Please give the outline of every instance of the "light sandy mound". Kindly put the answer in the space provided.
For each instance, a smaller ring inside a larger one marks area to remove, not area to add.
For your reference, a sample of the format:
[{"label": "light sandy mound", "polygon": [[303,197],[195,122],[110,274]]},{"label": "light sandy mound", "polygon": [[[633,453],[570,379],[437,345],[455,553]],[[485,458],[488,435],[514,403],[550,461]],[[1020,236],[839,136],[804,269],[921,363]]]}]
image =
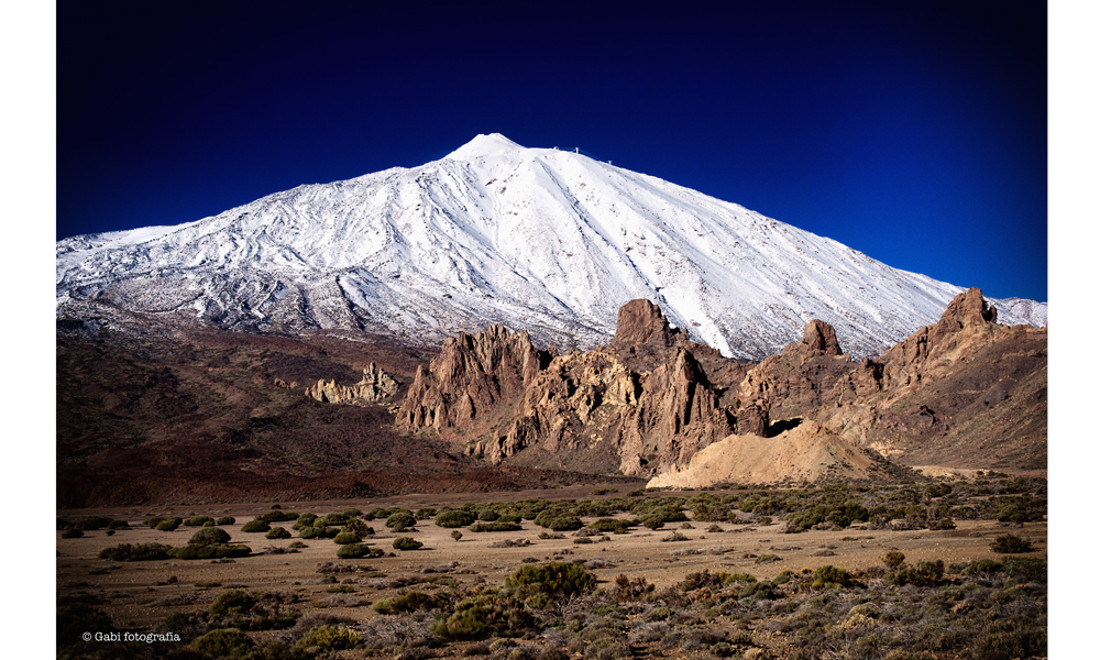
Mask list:
[{"label": "light sandy mound", "polygon": [[771,438],[752,435],[732,435],[706,447],[694,455],[686,466],[655,476],[646,486],[654,487],[695,488],[721,483],[773,483],[789,481],[815,481],[824,477],[859,480],[874,477],[883,467],[872,454],[843,440],[835,434],[811,420],[804,420],[796,427]]}]

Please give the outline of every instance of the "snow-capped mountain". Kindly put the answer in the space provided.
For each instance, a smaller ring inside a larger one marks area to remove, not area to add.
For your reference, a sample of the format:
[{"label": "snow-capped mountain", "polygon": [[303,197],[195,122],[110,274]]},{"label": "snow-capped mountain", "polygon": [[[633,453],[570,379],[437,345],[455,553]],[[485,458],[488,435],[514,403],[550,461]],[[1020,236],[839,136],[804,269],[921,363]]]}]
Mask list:
[{"label": "snow-capped mountain", "polygon": [[[227,328],[248,330],[363,329],[429,342],[498,322],[565,347],[606,343],[614,332],[618,308],[629,299],[647,298],[658,304],[674,324],[732,357],[760,358],[799,338],[804,323],[816,317],[834,325],[843,347],[856,355],[872,355],[938,318],[960,287],[892,268],[841,244],[681,186],[566,151],[524,148],[497,134],[479,136],[442,159],[415,168],[394,168],[335,183],[304,185],[189,224],[73,237],[56,243],[58,318],[91,317],[115,308],[156,315],[197,317]],[[1001,322],[1045,324],[1047,304],[1015,299],[998,304]]]}]

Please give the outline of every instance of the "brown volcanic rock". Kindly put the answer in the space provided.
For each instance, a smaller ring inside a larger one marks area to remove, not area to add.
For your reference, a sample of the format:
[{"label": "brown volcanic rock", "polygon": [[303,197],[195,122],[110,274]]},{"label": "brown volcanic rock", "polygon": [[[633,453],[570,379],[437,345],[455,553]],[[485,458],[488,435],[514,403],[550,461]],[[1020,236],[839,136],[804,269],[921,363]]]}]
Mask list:
[{"label": "brown volcanic rock", "polygon": [[619,309],[616,332],[610,345],[614,349],[620,350],[644,346],[660,349],[671,347],[681,336],[680,332],[671,328],[658,306],[646,299],[635,299],[625,304]]},{"label": "brown volcanic rock", "polygon": [[847,437],[906,464],[985,469],[1044,469],[1046,461],[1046,328],[997,325],[995,308],[989,306],[977,288],[957,295],[936,324],[922,328],[874,360],[864,361],[836,385],[831,397],[837,401],[833,408],[822,408],[816,415],[819,421]]},{"label": "brown volcanic rock", "polygon": [[526,331],[514,333],[499,324],[474,335],[463,333],[457,338],[447,338],[438,356],[432,359],[429,365],[419,367],[407,394],[399,418],[401,424],[414,432],[430,427],[439,430],[463,426],[500,403],[511,401],[522,394],[526,386],[549,361],[550,353],[535,348]]},{"label": "brown volcanic rock", "polygon": [[745,406],[753,405],[767,411],[772,418],[779,419],[801,415],[807,410],[831,403],[832,393],[836,385],[853,368],[850,359],[840,348],[833,328],[823,321],[813,320],[805,327],[802,341],[789,344],[780,355],[771,356],[749,370],[737,391],[737,398]]},{"label": "brown volcanic rock", "polygon": [[[682,332],[671,329],[658,308],[645,299],[627,302],[619,313],[622,324],[609,348],[585,353],[575,351],[546,360],[549,355],[536,356],[525,334],[522,341],[502,328],[489,334],[447,341],[441,354],[417,374],[403,405],[400,422],[414,432],[433,428],[452,444],[491,462],[588,471],[621,471],[626,474],[641,474],[685,463],[692,453],[738,428],[734,411],[722,402],[724,391],[744,374],[745,366],[723,358],[715,350],[690,342]],[[757,429],[767,424],[767,414],[758,407],[749,410],[741,426]],[[697,350],[724,384],[714,385],[692,349]],[[500,355],[496,368],[488,361],[471,359],[471,355]]]},{"label": "brown volcanic rock", "polygon": [[382,402],[392,399],[399,389],[399,384],[391,375],[379,369],[375,363],[371,362],[363,371],[362,379],[358,383],[348,386],[340,385],[334,380],[319,380],[316,384],[305,391],[306,395],[323,403],[332,403],[352,405],[363,405]]}]

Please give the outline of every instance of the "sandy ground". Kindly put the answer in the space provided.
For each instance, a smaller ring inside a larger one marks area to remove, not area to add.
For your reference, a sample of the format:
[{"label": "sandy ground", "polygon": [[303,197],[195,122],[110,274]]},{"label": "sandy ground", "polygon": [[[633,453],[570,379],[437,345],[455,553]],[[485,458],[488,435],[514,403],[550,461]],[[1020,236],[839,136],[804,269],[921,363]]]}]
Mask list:
[{"label": "sandy ground", "polygon": [[[230,588],[298,593],[302,601],[295,606],[304,612],[323,611],[363,619],[379,616],[366,605],[398,591],[392,588],[379,589],[362,574],[339,574],[336,579],[350,583],[363,602],[357,606],[324,607],[333,596],[316,567],[326,562],[351,563],[375,569],[390,578],[408,577],[429,578],[446,569],[451,578],[470,585],[483,580],[495,586],[526,560],[598,560],[592,571],[605,585],[621,574],[644,577],[660,589],[682,580],[689,573],[704,570],[748,573],[760,579],[772,578],[784,570],[798,571],[828,564],[854,570],[881,565],[881,558],[890,548],[899,548],[910,562],[940,559],[947,563],[998,556],[989,549],[995,536],[1011,533],[1032,541],[1038,557],[1046,554],[1047,523],[1008,526],[994,521],[958,521],[958,529],[947,531],[890,531],[861,529],[858,525],[847,529],[783,534],[780,525],[762,527],[719,523],[720,531],[708,531],[710,522],[674,523],[655,531],[639,527],[626,534],[594,537],[592,544],[574,544],[575,532],[565,532],[562,539],[538,539],[544,529],[524,520],[522,531],[475,533],[463,528],[459,542],[450,537],[453,531],[422,520],[416,529],[394,533],[380,519],[369,523],[377,533],[366,541],[394,556],[347,561],[336,558],[337,545],[327,539],[305,540],[306,547],[293,554],[258,554],[226,563],[173,560],[119,563],[95,557],[101,547],[154,542],[183,546],[197,528],[182,527],[173,532],[152,531],[141,522],[152,515],[235,515],[237,524],[224,527],[235,543],[245,543],[257,554],[270,547],[287,547],[301,539],[267,540],[262,533],[242,533],[241,524],[271,509],[269,505],[250,504],[187,508],[152,508],[96,511],[102,514],[127,520],[132,527],[108,536],[105,530],[87,531],[82,538],[64,539],[57,533],[57,589],[62,596],[82,592],[102,598],[102,607],[121,630],[151,630],[172,613],[192,613],[206,608],[214,597]],[[334,502],[280,503],[284,510],[322,514],[354,506],[365,512],[374,507],[398,505],[410,508],[535,497],[535,492],[488,495],[422,496]],[[401,552],[392,549],[392,538],[409,535],[425,543],[422,550]],[[556,497],[590,497],[591,485],[574,492],[556,491]],[[504,540],[531,542],[527,547],[489,547]],[[757,563],[762,555],[778,555],[778,560]],[[79,513],[65,510],[58,515],[73,520]],[[688,539],[680,541],[666,540],[675,533]],[[193,603],[169,604],[190,597]],[[289,529],[294,523],[273,523]]]}]

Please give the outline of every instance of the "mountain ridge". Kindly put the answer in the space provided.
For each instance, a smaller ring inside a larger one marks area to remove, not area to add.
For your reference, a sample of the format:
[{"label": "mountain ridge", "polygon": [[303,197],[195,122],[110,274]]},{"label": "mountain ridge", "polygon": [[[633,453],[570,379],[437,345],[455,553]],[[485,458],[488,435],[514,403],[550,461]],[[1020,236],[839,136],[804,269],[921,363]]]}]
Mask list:
[{"label": "mountain ridge", "polygon": [[[818,317],[835,327],[842,344],[858,356],[872,355],[932,321],[962,288],[889,267],[843,245],[692,190],[567,151],[525,148],[496,133],[478,136],[441,159],[412,168],[392,168],[343,181],[297,186],[207,218],[180,225],[74,237],[57,242],[57,306],[59,319],[108,318],[118,309],[159,317],[197,319],[227,329],[292,332],[316,329],[382,332],[403,339],[433,343],[464,330],[483,329],[496,323],[526,328],[539,343],[587,347],[606,342],[615,330],[614,310],[630,299],[649,298],[666,310],[672,324],[731,357],[759,360],[797,339],[805,322]],[[994,299],[1007,322],[1045,324],[1046,303],[1021,300],[1007,304]]]}]

